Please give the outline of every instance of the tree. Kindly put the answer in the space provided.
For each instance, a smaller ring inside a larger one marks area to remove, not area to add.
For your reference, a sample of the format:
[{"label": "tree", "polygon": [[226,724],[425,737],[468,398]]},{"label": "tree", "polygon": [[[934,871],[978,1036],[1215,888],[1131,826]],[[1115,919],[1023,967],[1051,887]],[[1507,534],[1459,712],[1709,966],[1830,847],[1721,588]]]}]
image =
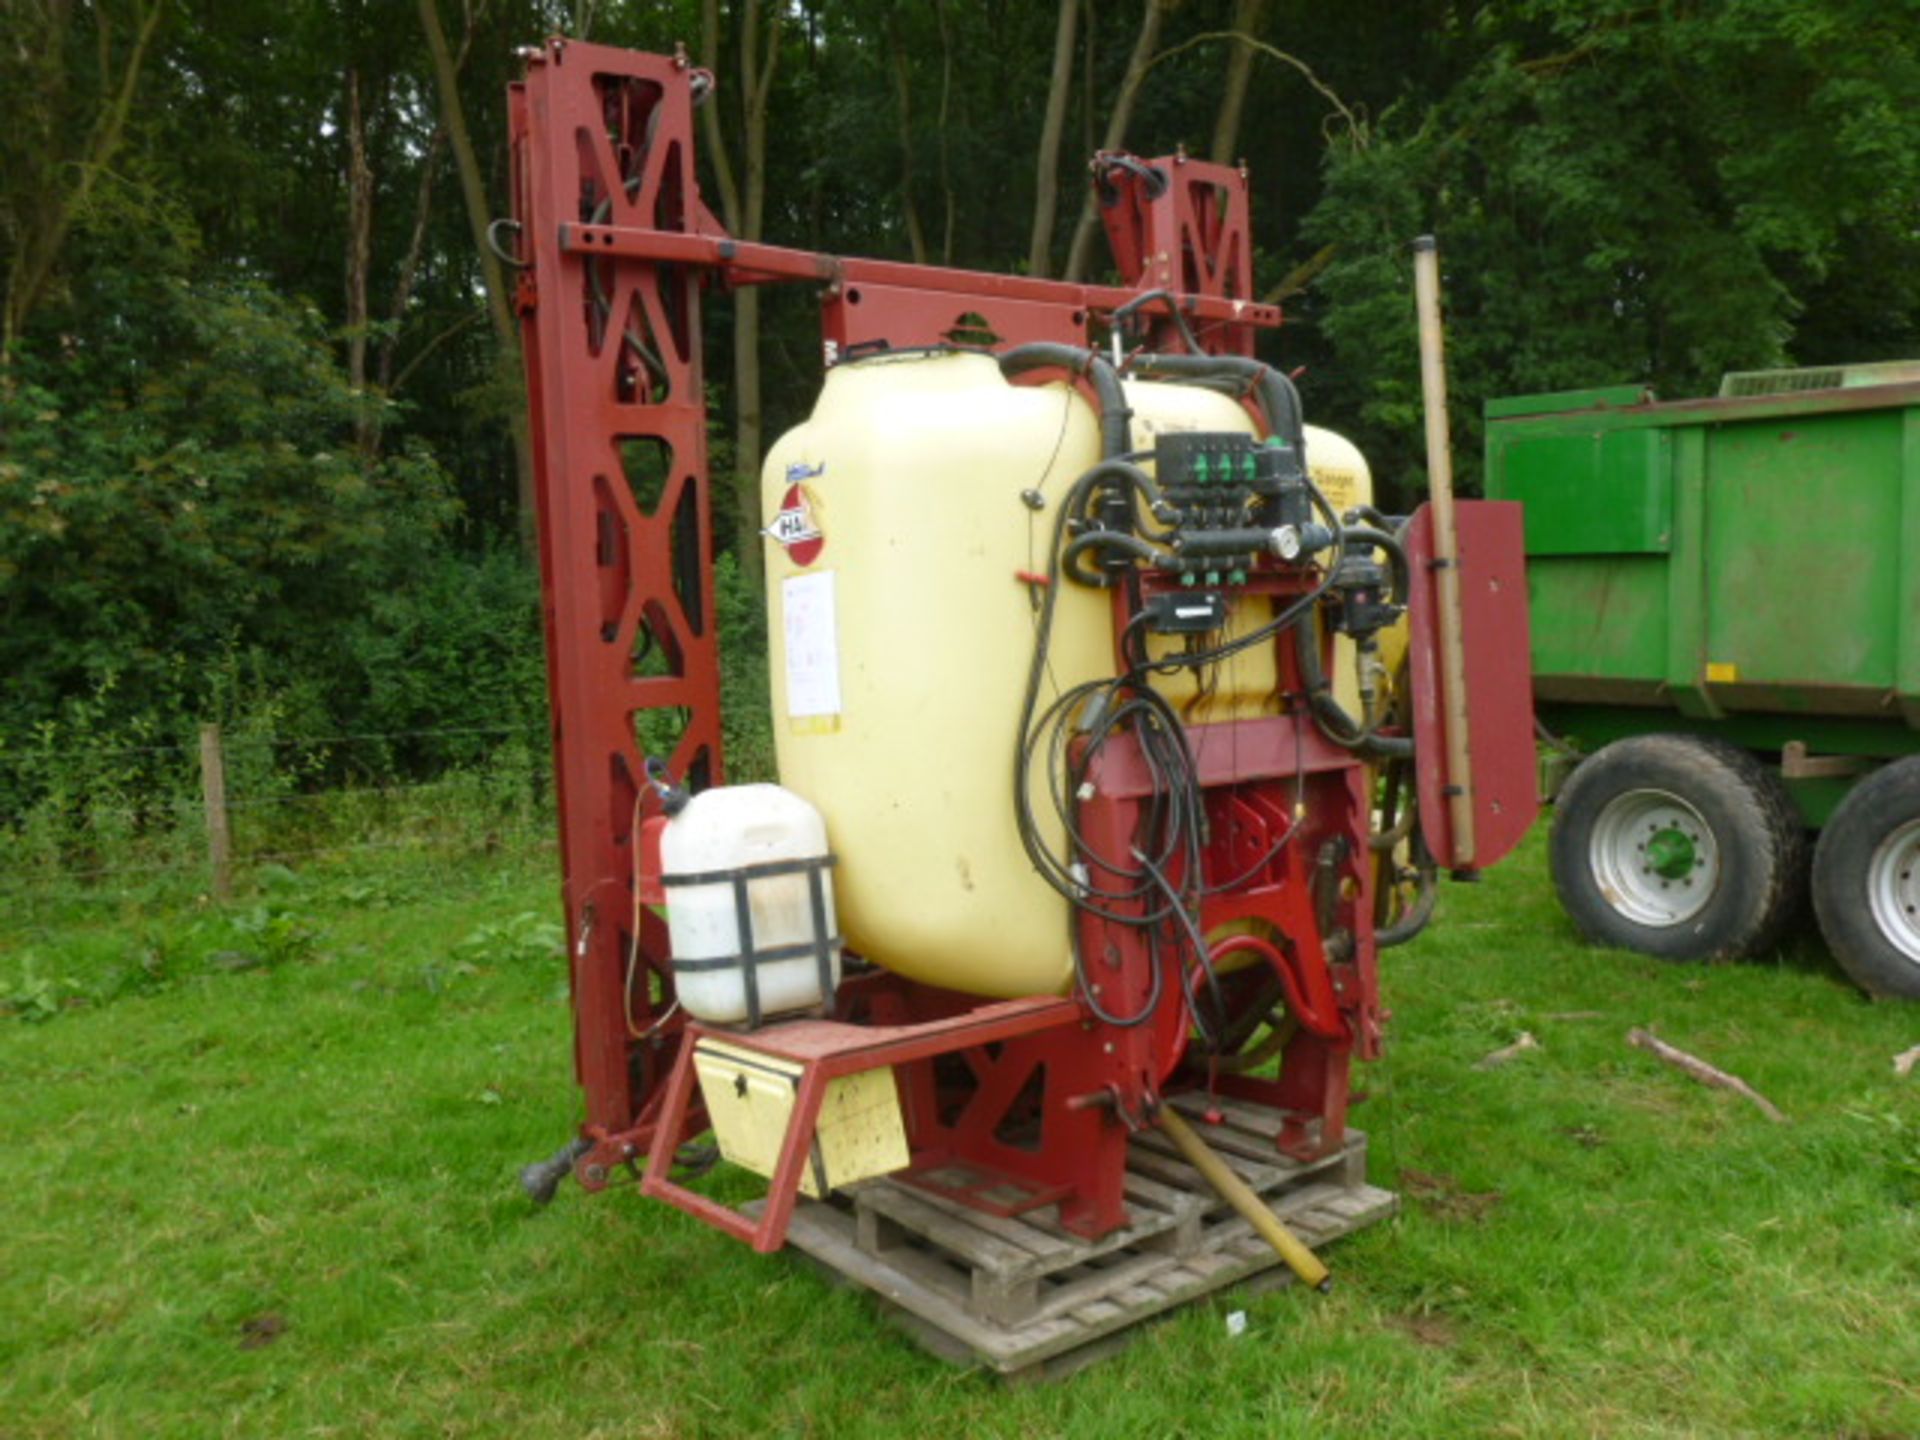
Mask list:
[{"label": "tree", "polygon": [[[1144,0],[1140,25],[1126,71],[1114,99],[1101,149],[1111,151],[1123,148],[1130,119],[1156,50],[1167,0]],[[1081,213],[1072,238],[1064,278],[1075,281],[1084,278],[1092,256],[1099,221],[1093,190],[1088,186]]]},{"label": "tree", "polygon": [[[761,0],[740,0],[736,17],[742,173],[737,180],[717,101],[711,101],[701,109],[709,158],[719,184],[723,220],[735,237],[754,242],[764,237],[768,110],[780,52],[783,6],[768,5],[763,26]],[[735,425],[732,484],[739,558],[756,583],[761,575],[759,477],[763,424],[760,346],[760,291],[750,285],[736,291],[733,298],[733,354]],[[702,61],[718,75],[721,50],[719,0],[703,0]]]},{"label": "tree", "polygon": [[[1714,6],[1556,0],[1461,8],[1454,0],[1017,2],[1013,0],[663,0],[644,6],[549,0],[292,0],[271,7],[145,0],[15,0],[1,8],[0,269],[8,407],[0,440],[0,576],[11,670],[0,733],[117,675],[115,712],[189,713],[175,633],[204,648],[237,635],[280,693],[303,692],[344,722],[364,700],[365,674],[313,677],[347,650],[400,665],[410,638],[442,632],[399,616],[416,604],[447,612],[468,566],[512,568],[501,547],[527,519],[510,285],[481,234],[506,193],[505,97],[515,47],[560,28],[653,51],[693,37],[721,83],[699,119],[705,196],[736,235],[823,250],[1084,277],[1101,270],[1097,215],[1069,199],[1073,233],[1056,253],[1061,183],[1100,140],[1157,154],[1178,145],[1253,169],[1256,280],[1288,303],[1288,326],[1260,340],[1265,359],[1298,367],[1311,417],[1355,435],[1391,494],[1422,485],[1407,240],[1435,228],[1446,256],[1461,472],[1470,480],[1482,401],[1506,393],[1638,378],[1672,395],[1709,391],[1725,367],[1920,355],[1920,138],[1908,122],[1920,84],[1916,0],[1750,0]],[[807,287],[708,292],[717,529],[758,565],[758,464],[765,432],[801,419],[819,391],[817,320]],[[194,444],[221,470],[238,563],[266,575],[258,594],[181,529],[161,479],[189,487]],[[266,547],[247,487],[301,510],[302,558]],[[378,624],[388,646],[303,644],[324,623],[335,636]],[[247,367],[318,396],[310,407],[264,392]],[[485,592],[506,605],[515,588],[489,569]],[[313,516],[324,494],[341,512],[337,532]],[[395,479],[418,474],[431,518]],[[281,616],[307,617],[301,636],[271,630]]]},{"label": "tree", "polygon": [[[445,136],[454,157],[474,247],[485,289],[487,309],[499,354],[497,363],[518,373],[518,336],[504,275],[489,241],[488,230],[494,212],[488,199],[477,153],[468,131],[457,68],[440,22],[436,0],[418,0],[420,21],[431,59]],[[535,485],[531,442],[524,413],[516,407],[510,417],[518,482],[519,528],[523,550],[531,556],[535,548]]]},{"label": "tree", "polygon": [[[0,232],[8,252],[3,297],[0,301],[0,373],[6,372],[25,324],[48,295],[74,224],[83,215],[102,175],[120,153],[135,98],[166,9],[165,0],[130,0],[123,14],[104,0],[78,6],[58,0],[22,0],[0,70],[10,92],[32,98],[19,109],[23,127],[9,126],[0,153]],[[90,77],[71,58],[86,42],[75,34],[77,7],[81,21],[92,20],[96,65]]]},{"label": "tree", "polygon": [[1037,151],[1035,200],[1027,266],[1029,273],[1036,276],[1049,275],[1059,182],[1059,148],[1070,91],[1078,6],[1076,0],[1060,0],[1051,74],[1048,84],[1046,110]]},{"label": "tree", "polygon": [[[1238,143],[1242,116],[1254,65],[1255,47],[1245,39],[1236,39],[1231,46],[1209,153],[1212,163],[1233,164]],[[1258,35],[1267,0],[1236,0],[1231,27],[1237,36],[1252,37]]]},{"label": "tree", "polygon": [[[339,686],[339,648],[322,642],[374,594],[399,589],[458,514],[445,475],[417,443],[374,461],[353,443],[365,398],[346,382],[318,313],[248,279],[196,279],[184,223],[152,194],[103,192],[95,226],[73,232],[84,270],[48,315],[59,327],[59,347],[47,357],[24,345],[16,359],[15,384],[0,400],[0,662],[10,676],[0,733],[24,734],[72,697],[112,686],[122,724],[176,731],[207,714],[222,654],[264,654],[285,688],[301,677],[322,691]],[[138,212],[150,227],[132,256],[120,251],[127,218]]]},{"label": "tree", "polygon": [[[1920,141],[1895,119],[1920,91],[1920,29],[1877,7],[1758,0],[1751,6],[1680,11],[1550,0],[1500,18],[1464,74],[1429,105],[1405,102],[1382,113],[1371,145],[1335,145],[1307,238],[1340,248],[1320,283],[1315,315],[1335,357],[1334,406],[1354,416],[1374,461],[1397,486],[1418,487],[1416,369],[1404,244],[1422,230],[1438,230],[1447,264],[1457,435],[1470,477],[1485,396],[1640,380],[1669,395],[1711,394],[1723,371],[1788,362],[1805,301],[1841,257],[1865,247],[1907,258],[1886,274],[1910,274],[1920,262],[1920,234],[1911,223],[1920,189]],[[1914,287],[1899,279],[1881,291],[1890,325],[1911,353],[1916,343]]]},{"label": "tree", "polygon": [[927,264],[928,248],[914,196],[913,133],[911,110],[911,90],[910,67],[898,15],[888,16],[887,31],[890,63],[894,81],[901,156],[901,191],[903,212],[914,264]]}]

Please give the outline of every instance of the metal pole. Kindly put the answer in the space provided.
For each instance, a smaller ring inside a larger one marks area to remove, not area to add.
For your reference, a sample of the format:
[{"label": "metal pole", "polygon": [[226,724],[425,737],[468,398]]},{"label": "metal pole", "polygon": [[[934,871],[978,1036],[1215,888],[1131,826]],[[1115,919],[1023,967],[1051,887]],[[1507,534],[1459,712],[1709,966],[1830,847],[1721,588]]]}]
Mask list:
[{"label": "metal pole", "polygon": [[231,844],[224,770],[224,758],[220,725],[207,723],[200,729],[200,765],[212,891],[214,898],[224,901],[231,897]]},{"label": "metal pole", "polygon": [[1457,868],[1471,868],[1475,853],[1470,740],[1463,643],[1459,556],[1454,506],[1437,243],[1429,234],[1413,241],[1428,467],[1433,524],[1443,705],[1445,714],[1446,786],[1454,863]]}]

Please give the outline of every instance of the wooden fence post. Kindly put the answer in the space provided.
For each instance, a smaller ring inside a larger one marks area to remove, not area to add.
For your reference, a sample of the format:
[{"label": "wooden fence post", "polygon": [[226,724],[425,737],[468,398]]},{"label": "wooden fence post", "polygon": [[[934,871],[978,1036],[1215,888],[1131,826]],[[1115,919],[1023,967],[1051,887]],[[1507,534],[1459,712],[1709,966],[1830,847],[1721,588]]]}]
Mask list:
[{"label": "wooden fence post", "polygon": [[200,766],[212,890],[215,899],[224,901],[231,897],[231,845],[221,730],[219,724],[205,724],[200,730]]}]

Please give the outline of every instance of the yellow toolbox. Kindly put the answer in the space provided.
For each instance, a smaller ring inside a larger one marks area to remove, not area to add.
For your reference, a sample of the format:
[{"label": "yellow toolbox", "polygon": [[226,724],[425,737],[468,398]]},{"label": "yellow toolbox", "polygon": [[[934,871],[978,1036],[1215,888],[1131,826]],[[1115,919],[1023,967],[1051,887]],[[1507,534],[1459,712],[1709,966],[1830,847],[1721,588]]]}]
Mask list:
[{"label": "yellow toolbox", "polygon": [[[693,1061],[703,1097],[723,1158],[770,1179],[788,1131],[805,1064],[705,1036],[696,1043]],[[897,1086],[890,1067],[835,1078],[825,1087],[808,1164],[802,1172],[801,1193],[822,1199],[830,1190],[904,1168],[910,1160]]]}]

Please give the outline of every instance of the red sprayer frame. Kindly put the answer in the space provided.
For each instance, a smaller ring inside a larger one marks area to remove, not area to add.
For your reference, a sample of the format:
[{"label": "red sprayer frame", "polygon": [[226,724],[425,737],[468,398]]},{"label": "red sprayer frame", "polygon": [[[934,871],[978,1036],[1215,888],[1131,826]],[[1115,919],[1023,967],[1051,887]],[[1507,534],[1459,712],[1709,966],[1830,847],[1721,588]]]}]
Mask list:
[{"label": "red sprayer frame", "polygon": [[[685,61],[554,39],[528,55],[528,76],[510,92],[514,200],[522,265],[518,296],[530,396],[578,1075],[587,1102],[576,1175],[597,1189],[614,1166],[649,1156],[644,1188],[767,1250],[782,1243],[815,1103],[834,1075],[891,1065],[898,1080],[916,1172],[974,1173],[981,1184],[946,1188],[988,1209],[1059,1203],[1064,1224],[1093,1235],[1122,1225],[1126,1136],[1151,1119],[1164,1087],[1205,1082],[1284,1111],[1281,1147],[1309,1158],[1342,1143],[1349,1061],[1378,1047],[1368,769],[1291,714],[1189,730],[1215,836],[1206,869],[1247,878],[1201,913],[1207,929],[1249,917],[1273,926],[1286,943],[1245,942],[1298,1021],[1277,1079],[1173,1073],[1189,1021],[1177,1002],[1153,1025],[1118,1030],[1099,1023],[1077,998],[1042,997],[990,1005],[878,974],[844,984],[832,1020],[793,1021],[734,1038],[805,1066],[797,1114],[762,1217],[752,1222],[672,1180],[675,1146],[703,1126],[689,1056],[701,1028],[676,1010],[664,923],[634,895],[642,821],[657,812],[634,727],[642,711],[673,711],[682,721],[668,769],[695,789],[723,781],[699,300],[706,286],[796,282],[819,286],[828,363],[857,346],[929,346],[986,328],[1001,346],[1048,340],[1086,347],[1108,337],[1116,311],[1134,303],[1137,339],[1152,349],[1182,349],[1173,306],[1213,354],[1251,355],[1256,330],[1279,324],[1279,310],[1253,300],[1246,174],[1180,157],[1096,161],[1104,219],[1124,285],[1089,285],[825,255],[731,239],[699,197],[693,108],[713,82]],[[1124,848],[1147,781],[1139,757],[1118,744],[1105,754],[1083,828]],[[1122,943],[1087,918],[1080,938],[1113,966],[1107,1003],[1125,1010],[1146,992],[1137,938]],[[1045,1146],[1010,1146],[1001,1133],[1013,1106],[1031,1106]],[[973,1087],[964,1106],[942,1103],[956,1071]],[[665,674],[641,674],[636,655],[663,656]]]}]

